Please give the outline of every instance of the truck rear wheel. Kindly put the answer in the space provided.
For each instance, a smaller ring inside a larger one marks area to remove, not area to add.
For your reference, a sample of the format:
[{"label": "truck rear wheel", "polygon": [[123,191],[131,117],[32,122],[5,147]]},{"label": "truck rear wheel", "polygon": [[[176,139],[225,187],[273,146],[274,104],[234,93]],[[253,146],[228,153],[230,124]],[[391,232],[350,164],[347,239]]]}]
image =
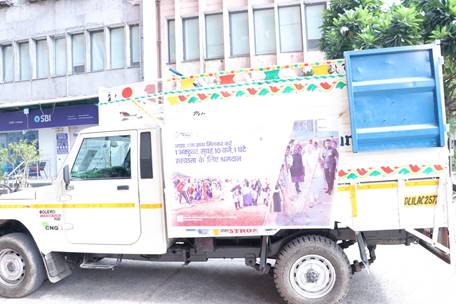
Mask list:
[{"label": "truck rear wheel", "polygon": [[42,259],[38,249],[31,237],[23,233],[12,233],[0,237],[0,296],[4,297],[15,298],[23,297],[31,293],[40,287],[45,278],[45,271]]},{"label": "truck rear wheel", "polygon": [[287,244],[280,252],[275,265],[274,279],[277,290],[285,301],[290,304],[301,304],[305,303],[318,304],[330,304],[337,303],[344,298],[348,290],[351,277],[351,270],[350,265],[346,256],[342,249],[333,241],[327,238],[319,236],[304,236],[296,239]]}]

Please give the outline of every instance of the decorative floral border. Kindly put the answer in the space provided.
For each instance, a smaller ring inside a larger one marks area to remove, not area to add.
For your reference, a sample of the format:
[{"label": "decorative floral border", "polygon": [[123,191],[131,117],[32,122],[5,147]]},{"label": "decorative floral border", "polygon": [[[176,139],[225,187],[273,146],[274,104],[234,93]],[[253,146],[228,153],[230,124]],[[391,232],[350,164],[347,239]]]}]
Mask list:
[{"label": "decorative floral border", "polygon": [[293,70],[297,76],[329,75],[336,73],[340,74],[345,72],[344,68],[345,64],[345,59],[337,59],[335,60],[327,60],[312,62],[308,62],[283,65],[277,65],[229,70],[204,73],[186,76],[176,76],[166,79],[167,82],[175,81],[190,80],[195,81],[193,80],[204,78],[206,79],[210,77],[214,78],[221,84],[224,82],[236,83],[236,78],[231,76],[238,74],[249,74],[263,72],[264,75],[259,74],[259,77],[263,76],[263,79],[279,78],[277,71],[288,70]]},{"label": "decorative floral border", "polygon": [[330,91],[336,89],[343,89],[346,85],[345,79],[340,78],[336,79],[326,79],[318,82],[314,80],[289,83],[284,84],[280,83],[257,85],[246,87],[231,87],[227,86],[218,88],[217,90],[196,92],[182,92],[182,94],[172,95],[166,96],[166,100],[172,105],[183,103],[196,103],[205,101],[227,99],[225,98],[252,96],[261,96],[259,97],[274,95],[296,93],[305,91],[309,92],[318,91]]},{"label": "decorative floral border", "polygon": [[401,176],[406,175],[429,175],[443,172],[446,168],[446,166],[440,164],[430,165],[422,165],[411,164],[404,166],[386,166],[374,167],[351,169],[342,169],[338,171],[338,177],[340,181],[342,179],[353,180],[364,178],[381,177],[399,175]]},{"label": "decorative floral border", "polygon": [[346,86],[345,73],[345,63],[343,59],[305,63],[298,63],[280,66],[272,66],[238,69],[239,70],[220,71],[187,76],[173,77],[163,80],[159,80],[141,85],[128,85],[107,93],[107,98],[100,105],[137,100],[153,99],[155,103],[161,103],[164,96],[172,105],[184,102],[190,103],[245,95],[250,96],[265,96],[271,94],[283,94],[300,91],[304,88],[308,91],[328,91],[334,88],[341,89]]}]

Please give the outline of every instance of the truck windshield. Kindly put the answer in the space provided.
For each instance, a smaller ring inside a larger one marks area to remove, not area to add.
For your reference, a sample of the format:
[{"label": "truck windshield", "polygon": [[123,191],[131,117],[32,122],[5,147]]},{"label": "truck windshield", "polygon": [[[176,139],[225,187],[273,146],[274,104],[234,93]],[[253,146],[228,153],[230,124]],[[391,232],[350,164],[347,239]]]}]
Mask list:
[{"label": "truck windshield", "polygon": [[130,136],[111,136],[109,137],[104,137],[88,138],[84,139],[71,171],[71,178],[76,180],[97,179],[112,179],[131,178],[130,145]]}]

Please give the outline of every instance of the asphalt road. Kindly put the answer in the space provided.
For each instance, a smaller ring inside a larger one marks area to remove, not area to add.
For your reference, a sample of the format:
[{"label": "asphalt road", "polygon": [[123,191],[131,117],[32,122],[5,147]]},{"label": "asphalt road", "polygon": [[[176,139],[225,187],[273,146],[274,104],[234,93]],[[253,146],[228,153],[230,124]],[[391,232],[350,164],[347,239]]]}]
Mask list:
[{"label": "asphalt road", "polygon": [[[124,263],[114,271],[100,270],[76,270],[72,276],[55,285],[46,282],[41,289],[24,299],[0,299],[1,304],[26,304],[105,303],[165,303],[181,304],[186,303],[217,304],[240,303],[244,304],[257,303],[269,304],[282,302],[275,290],[272,277],[260,274],[245,266],[242,260],[224,260],[205,263],[193,263],[187,266],[177,263],[153,263],[132,261]],[[425,303],[454,304],[456,300],[455,292],[456,284],[456,276],[449,266],[417,245],[409,246],[382,246],[377,251],[377,261],[372,265],[370,275],[366,272],[357,273],[353,278],[350,292],[343,303],[348,304],[384,303],[393,304],[418,304]],[[357,254],[355,250],[351,250],[348,255],[355,258]]]}]

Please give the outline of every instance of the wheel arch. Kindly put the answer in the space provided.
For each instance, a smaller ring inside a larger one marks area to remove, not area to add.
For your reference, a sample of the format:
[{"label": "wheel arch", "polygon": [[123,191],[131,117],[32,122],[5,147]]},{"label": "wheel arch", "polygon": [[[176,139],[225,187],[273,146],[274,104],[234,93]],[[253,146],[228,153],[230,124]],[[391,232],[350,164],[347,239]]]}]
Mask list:
[{"label": "wheel arch", "polygon": [[70,275],[71,271],[64,257],[64,253],[60,253],[52,252],[47,254],[43,254],[40,249],[34,237],[27,227],[21,222],[17,220],[10,219],[6,220],[0,220],[0,237],[8,234],[15,233],[23,233],[29,236],[34,244],[38,249],[46,271],[47,278],[53,283],[55,283]]},{"label": "wheel arch", "polygon": [[275,258],[282,248],[295,239],[303,236],[312,235],[316,235],[328,238],[336,242],[340,241],[351,240],[355,240],[355,232],[352,230],[347,228],[339,229],[313,229],[281,230],[275,235],[271,238],[271,242],[269,248],[269,258]]},{"label": "wheel arch", "polygon": [[2,236],[11,233],[17,232],[24,233],[28,235],[34,240],[35,244],[36,244],[35,240],[33,236],[30,232],[28,228],[21,222],[17,220],[12,219],[9,219],[5,220],[0,220],[0,236]]}]

